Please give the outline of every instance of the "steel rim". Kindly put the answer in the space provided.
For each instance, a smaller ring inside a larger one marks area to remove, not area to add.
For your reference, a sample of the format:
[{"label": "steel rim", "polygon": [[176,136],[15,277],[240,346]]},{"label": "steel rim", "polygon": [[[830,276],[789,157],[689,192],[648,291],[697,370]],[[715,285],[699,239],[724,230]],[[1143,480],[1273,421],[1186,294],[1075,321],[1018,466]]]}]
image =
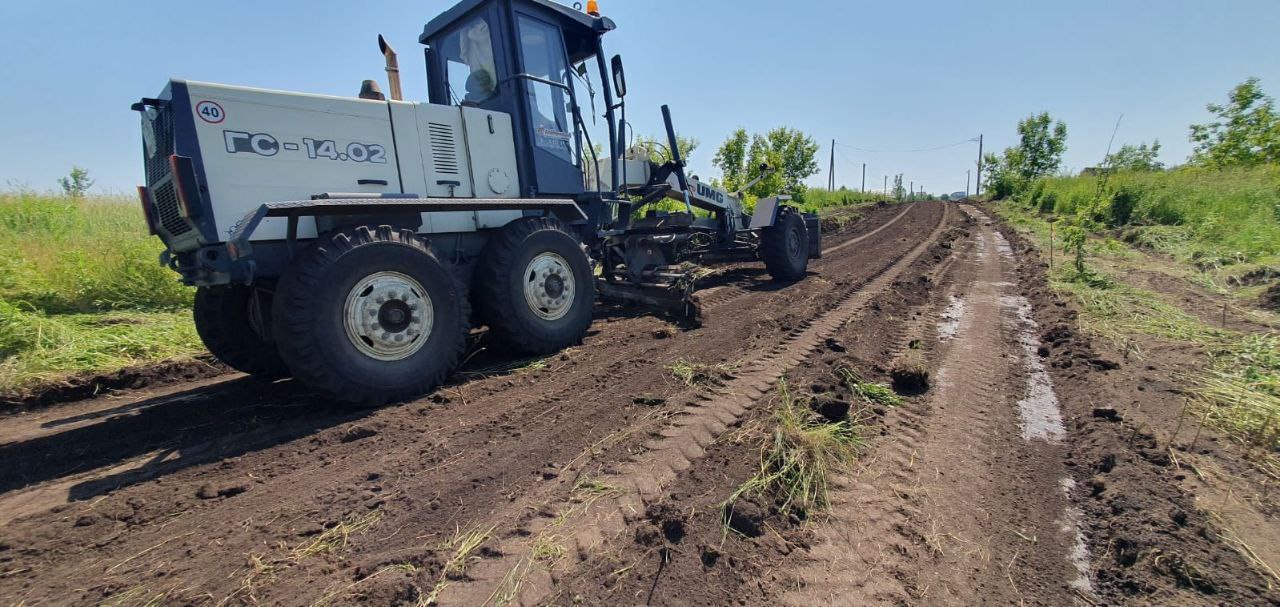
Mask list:
[{"label": "steel rim", "polygon": [[363,279],[350,290],[344,306],[344,323],[349,340],[362,353],[377,360],[390,361],[402,360],[414,354],[425,345],[434,323],[434,311],[431,299],[418,281],[400,272],[378,272]]},{"label": "steel rim", "polygon": [[801,235],[799,229],[793,227],[789,232],[789,238],[787,239],[788,251],[790,255],[793,259],[798,258],[801,246]]},{"label": "steel rim", "polygon": [[567,260],[558,254],[551,252],[544,252],[535,256],[528,264],[522,276],[523,292],[526,303],[536,316],[544,320],[557,320],[565,316],[571,309],[576,291],[576,282]]}]

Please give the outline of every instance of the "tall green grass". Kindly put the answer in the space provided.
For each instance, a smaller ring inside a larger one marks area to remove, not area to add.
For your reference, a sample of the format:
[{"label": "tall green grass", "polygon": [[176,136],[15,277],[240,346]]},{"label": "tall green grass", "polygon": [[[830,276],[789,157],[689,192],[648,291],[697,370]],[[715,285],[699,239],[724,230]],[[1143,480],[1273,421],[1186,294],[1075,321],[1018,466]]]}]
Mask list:
[{"label": "tall green grass", "polygon": [[10,392],[76,372],[106,372],[139,363],[196,353],[203,350],[189,318],[193,290],[180,284],[175,273],[158,265],[158,255],[164,248],[158,239],[147,234],[140,206],[132,199],[114,197],[81,199],[26,192],[0,193],[0,392]]},{"label": "tall green grass", "polygon": [[190,306],[192,299],[192,290],[180,284],[175,273],[159,265],[157,256],[164,248],[158,239],[147,234],[140,206],[134,201],[126,199],[77,199],[29,194],[0,194],[0,299],[47,313],[93,312],[119,310],[171,310]]},{"label": "tall green grass", "polygon": [[1041,212],[1064,216],[1093,228],[1130,228],[1125,237],[1132,242],[1169,253],[1186,261],[1196,262],[1207,261],[1224,265],[1255,262],[1280,256],[1280,165],[1265,165],[1260,167],[1223,170],[1191,167],[1159,172],[1121,172],[1105,177],[1096,175],[1044,178],[1033,183],[1015,198],[1026,206]]},{"label": "tall green grass", "polygon": [[814,188],[807,189],[803,196],[794,201],[803,211],[818,213],[825,210],[871,204],[882,201],[886,201],[890,199],[878,192],[863,192],[842,188],[834,191]]}]

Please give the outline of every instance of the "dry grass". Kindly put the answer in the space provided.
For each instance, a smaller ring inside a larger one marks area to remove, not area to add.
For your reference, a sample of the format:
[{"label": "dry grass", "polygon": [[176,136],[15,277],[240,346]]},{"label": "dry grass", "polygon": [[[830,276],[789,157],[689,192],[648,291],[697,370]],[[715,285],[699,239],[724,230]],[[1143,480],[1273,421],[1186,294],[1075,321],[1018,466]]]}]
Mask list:
[{"label": "dry grass", "polygon": [[466,572],[470,565],[479,560],[475,553],[491,536],[497,525],[492,525],[486,528],[477,528],[464,532],[460,529],[456,530],[452,539],[442,545],[441,550],[450,552],[450,556],[445,562],[439,578],[430,593],[421,596],[421,602],[424,606],[437,604],[440,593],[448,586],[449,581],[465,578]]},{"label": "dry grass", "polygon": [[294,549],[289,558],[295,562],[311,557],[328,554],[340,555],[348,548],[351,538],[364,532],[371,528],[379,522],[382,516],[381,511],[376,510],[364,515],[350,518],[341,522],[319,534],[313,540]]}]

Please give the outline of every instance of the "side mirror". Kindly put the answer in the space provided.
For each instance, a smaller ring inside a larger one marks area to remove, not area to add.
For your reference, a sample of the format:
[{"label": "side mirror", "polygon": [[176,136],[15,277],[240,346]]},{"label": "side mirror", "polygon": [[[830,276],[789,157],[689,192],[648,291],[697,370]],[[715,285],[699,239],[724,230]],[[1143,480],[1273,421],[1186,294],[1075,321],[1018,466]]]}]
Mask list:
[{"label": "side mirror", "polygon": [[624,98],[626,95],[626,85],[625,74],[621,57],[620,55],[615,55],[611,61],[611,65],[613,81],[615,91],[619,98]]}]

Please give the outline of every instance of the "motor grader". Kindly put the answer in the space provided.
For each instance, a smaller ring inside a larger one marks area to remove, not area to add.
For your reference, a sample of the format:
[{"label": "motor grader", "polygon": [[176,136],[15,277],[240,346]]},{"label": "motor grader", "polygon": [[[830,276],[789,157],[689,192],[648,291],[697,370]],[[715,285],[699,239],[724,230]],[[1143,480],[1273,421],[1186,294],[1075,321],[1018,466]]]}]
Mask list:
[{"label": "motor grader", "polygon": [[[486,327],[490,338],[514,353],[539,356],[580,342],[592,321],[596,296],[688,312],[696,264],[760,258],[776,280],[799,281],[820,249],[817,217],[800,213],[782,197],[762,199],[749,217],[737,195],[687,177],[668,109],[662,109],[671,160],[658,164],[627,146],[625,73],[619,55],[606,62],[602,38],[616,26],[592,1],[583,9],[544,0],[464,0],[427,23],[418,41],[424,46],[429,102],[403,101],[395,51],[381,37],[390,98],[371,80],[353,98],[288,92],[174,79],[157,95],[132,105],[141,114],[146,185],[138,187],[148,226],[167,246],[160,260],[196,289],[194,314],[197,330],[211,353],[232,368],[266,379],[290,375],[326,397],[350,403],[379,404],[413,397],[437,387],[461,363],[472,327]],[[603,115],[583,115],[584,96],[596,107],[589,72],[599,84]],[[609,141],[593,144],[586,120],[603,119]]]}]

